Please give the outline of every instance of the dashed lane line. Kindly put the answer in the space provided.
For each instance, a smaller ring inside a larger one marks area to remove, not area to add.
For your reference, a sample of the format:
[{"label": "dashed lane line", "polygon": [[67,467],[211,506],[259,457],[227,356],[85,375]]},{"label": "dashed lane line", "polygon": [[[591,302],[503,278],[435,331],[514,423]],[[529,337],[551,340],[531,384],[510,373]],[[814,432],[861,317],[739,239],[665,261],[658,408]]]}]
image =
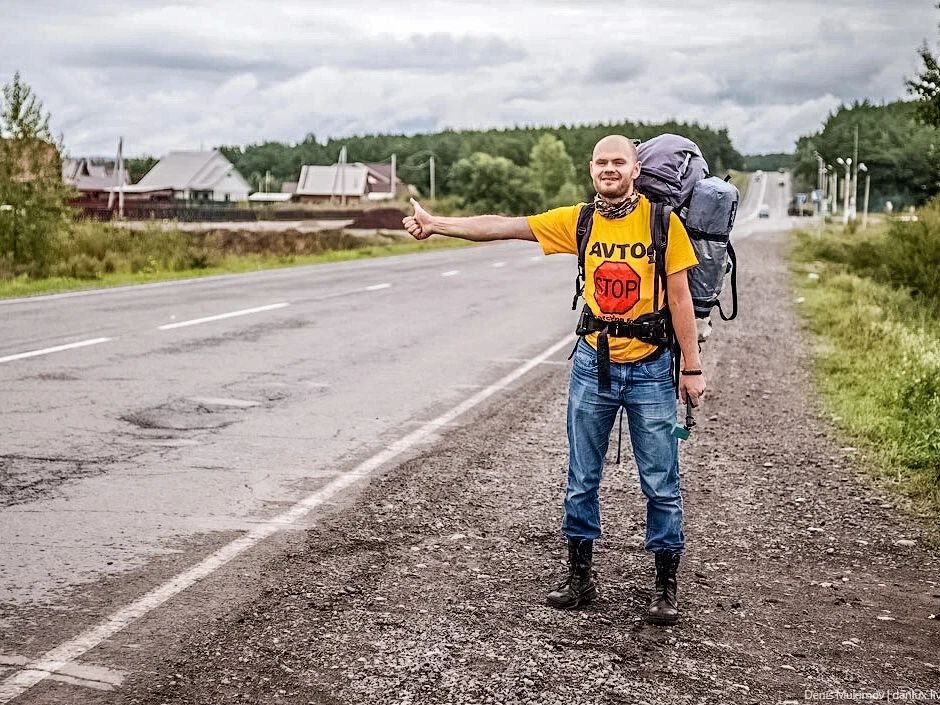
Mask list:
[{"label": "dashed lane line", "polygon": [[263,312],[284,308],[290,305],[287,301],[280,303],[256,307],[205,317],[158,326],[158,330],[169,330],[197,325],[210,322]]},{"label": "dashed lane line", "polygon": [[8,362],[50,354],[68,350],[91,346],[111,341],[113,338],[103,337],[99,337],[61,345],[0,357],[0,363]]},{"label": "dashed lane line", "polygon": [[383,284],[378,284],[365,287],[363,291],[376,291],[386,289],[392,286],[390,283],[381,283]]},{"label": "dashed lane line", "polygon": [[440,276],[443,277],[448,277],[455,276],[459,274],[460,270],[447,270],[449,271],[442,272]]},{"label": "dashed lane line", "polygon": [[499,261],[492,264],[493,269],[494,268],[500,268],[504,267],[506,263],[503,261]]},{"label": "dashed lane line", "polygon": [[392,460],[431,437],[443,427],[496,394],[508,388],[518,379],[573,342],[573,336],[565,337],[498,380],[434,419],[396,441],[351,470],[339,476],[280,515],[260,525],[213,553],[188,570],[174,577],[70,640],[52,649],[0,682],[0,705],[5,705],[55,673],[60,673],[81,656],[121,631],[130,624],[155,609],[263,540],[292,525],[314,509]]}]

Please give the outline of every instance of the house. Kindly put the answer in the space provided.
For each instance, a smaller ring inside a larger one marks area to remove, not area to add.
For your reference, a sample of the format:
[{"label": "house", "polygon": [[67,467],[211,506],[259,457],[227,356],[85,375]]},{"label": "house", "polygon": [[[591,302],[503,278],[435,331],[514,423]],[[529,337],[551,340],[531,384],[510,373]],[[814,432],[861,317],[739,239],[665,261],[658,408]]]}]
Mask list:
[{"label": "house", "polygon": [[292,187],[295,200],[302,202],[326,202],[340,200],[344,197],[347,202],[361,202],[365,200],[380,200],[394,198],[405,193],[416,195],[416,191],[395,176],[395,190],[391,185],[392,178],[390,165],[383,163],[356,163],[336,164],[330,166],[310,165],[303,166],[297,185],[287,184],[282,187],[286,190]]},{"label": "house", "polygon": [[[116,188],[120,185],[117,176],[114,163],[105,164],[93,162],[86,158],[65,158],[62,163],[62,179],[65,184],[78,191],[82,200],[107,201],[111,190]],[[130,182],[125,171],[123,185],[127,186]]]},{"label": "house", "polygon": [[175,199],[200,202],[226,202],[247,201],[251,186],[237,171],[230,161],[218,150],[208,151],[173,151],[166,155],[134,186],[125,190],[129,192],[157,192],[171,190]]},{"label": "house", "polygon": [[381,200],[386,198],[393,199],[404,195],[415,196],[419,195],[417,189],[401,180],[396,173],[395,180],[395,188],[391,188],[392,172],[392,167],[390,163],[383,162],[375,163],[362,163],[369,171],[368,179],[369,185],[368,197],[373,200]]},{"label": "house", "polygon": [[359,202],[367,197],[369,169],[361,163],[335,164],[330,166],[312,165],[303,165],[294,195],[294,200],[305,203],[327,202],[343,198],[348,202]]}]

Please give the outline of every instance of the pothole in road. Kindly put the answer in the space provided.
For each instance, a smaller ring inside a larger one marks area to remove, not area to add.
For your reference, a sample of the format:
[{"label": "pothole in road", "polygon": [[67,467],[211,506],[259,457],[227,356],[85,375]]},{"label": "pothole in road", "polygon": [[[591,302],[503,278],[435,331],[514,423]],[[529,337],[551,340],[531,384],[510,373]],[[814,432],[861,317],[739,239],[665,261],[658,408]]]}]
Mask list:
[{"label": "pothole in road", "polygon": [[48,495],[60,485],[66,482],[102,474],[115,462],[115,458],[72,458],[53,456],[48,457],[13,454],[0,455],[0,506],[9,506],[34,501]]},{"label": "pothole in road", "polygon": [[236,422],[232,406],[205,402],[210,400],[186,399],[178,399],[162,405],[129,413],[119,418],[141,429],[152,429],[178,431],[212,430],[226,427]]}]

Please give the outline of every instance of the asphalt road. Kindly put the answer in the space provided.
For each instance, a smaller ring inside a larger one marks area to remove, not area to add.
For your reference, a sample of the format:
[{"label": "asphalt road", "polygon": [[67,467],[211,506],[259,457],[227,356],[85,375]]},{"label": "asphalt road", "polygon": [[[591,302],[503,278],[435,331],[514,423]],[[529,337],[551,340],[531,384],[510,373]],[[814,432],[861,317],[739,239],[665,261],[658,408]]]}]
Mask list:
[{"label": "asphalt road", "polygon": [[[308,503],[309,513],[291,515],[301,529],[354,489],[331,490],[351,472],[363,475],[430,442],[462,418],[453,409],[482,390],[493,396],[480,404],[499,404],[497,380],[518,373],[502,386],[526,384],[524,363],[547,351],[537,364],[564,365],[576,314],[569,309],[576,265],[572,256],[544,257],[535,243],[506,243],[399,257],[0,302],[0,678],[14,679],[42,655],[240,537],[268,526],[326,487],[327,500]],[[789,177],[770,172],[751,184],[740,208],[735,237],[785,228]],[[64,679],[69,667],[57,661],[39,665]],[[757,218],[760,202],[771,206],[771,218]],[[4,690],[0,679],[0,704],[20,690]]]}]

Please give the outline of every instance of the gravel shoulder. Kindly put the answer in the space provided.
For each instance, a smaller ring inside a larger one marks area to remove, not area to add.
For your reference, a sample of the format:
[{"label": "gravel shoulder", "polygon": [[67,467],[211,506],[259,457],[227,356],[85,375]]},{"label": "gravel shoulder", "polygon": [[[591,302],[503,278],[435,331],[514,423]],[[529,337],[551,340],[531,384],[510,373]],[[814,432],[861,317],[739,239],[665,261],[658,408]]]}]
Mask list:
[{"label": "gravel shoulder", "polygon": [[296,550],[264,564],[258,596],[181,635],[177,649],[111,694],[128,703],[434,703],[800,703],[831,691],[870,693],[893,689],[940,690],[940,620],[940,554],[931,546],[926,525],[904,514],[858,467],[859,460],[825,421],[810,390],[806,343],[795,320],[782,252],[786,235],[758,234],[740,243],[742,310],[739,321],[719,326],[705,354],[712,390],[682,460],[688,547],[680,572],[681,623],[667,629],[647,625],[641,620],[653,578],[652,559],[642,552],[644,505],[631,459],[617,467],[613,440],[602,495],[605,535],[595,551],[601,598],[592,607],[567,614],[544,607],[544,595],[564,573],[564,546],[559,530],[567,455],[564,420],[567,367],[544,364],[519,388],[455,427],[440,442],[370,483],[348,507],[314,526]]}]

